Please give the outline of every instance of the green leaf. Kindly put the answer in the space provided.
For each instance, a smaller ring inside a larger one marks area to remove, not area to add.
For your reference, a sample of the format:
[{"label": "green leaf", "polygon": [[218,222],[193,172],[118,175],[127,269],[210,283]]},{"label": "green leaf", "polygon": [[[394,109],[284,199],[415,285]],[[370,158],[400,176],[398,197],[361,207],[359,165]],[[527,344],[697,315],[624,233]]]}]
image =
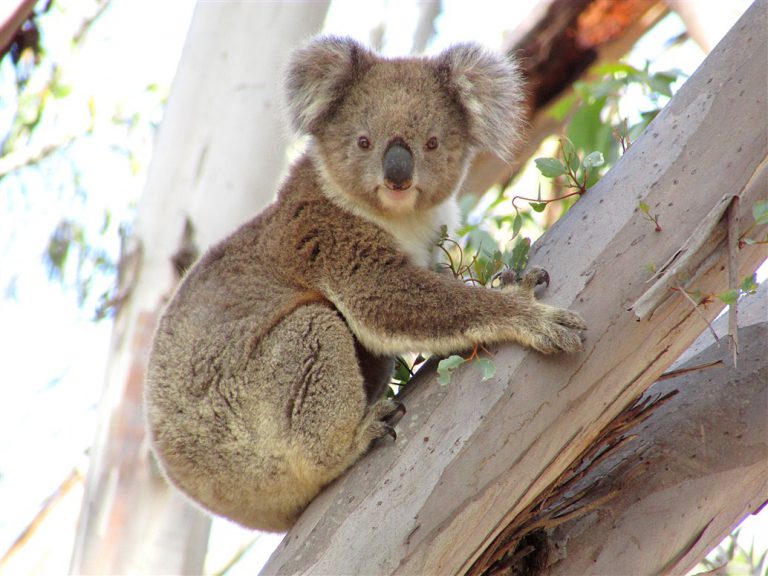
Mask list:
[{"label": "green leaf", "polygon": [[527,264],[529,251],[531,243],[530,239],[525,237],[521,238],[519,237],[511,253],[508,255],[507,262],[508,267],[520,274],[524,271]]},{"label": "green leaf", "polygon": [[66,97],[70,94],[72,89],[70,86],[62,84],[56,82],[51,84],[51,92],[55,98],[60,99]]},{"label": "green leaf", "polygon": [[596,66],[591,70],[597,75],[602,76],[612,74],[623,73],[627,75],[636,75],[640,73],[638,69],[628,64],[619,62],[615,63],[612,63]]},{"label": "green leaf", "polygon": [[554,178],[566,174],[566,169],[562,162],[555,158],[538,158],[534,160],[537,167],[543,176],[550,178]]},{"label": "green leaf", "polygon": [[602,166],[605,162],[603,154],[599,151],[593,151],[585,157],[582,163],[585,168],[592,168]]},{"label": "green leaf", "polygon": [[756,225],[762,225],[768,223],[768,201],[762,201],[754,203],[752,210]]},{"label": "green leaf", "polygon": [[547,203],[543,203],[529,202],[529,204],[534,211],[539,213],[544,211],[547,205]]},{"label": "green leaf", "polygon": [[559,121],[563,121],[567,115],[574,106],[577,100],[576,95],[572,94],[559,99],[549,110],[549,114],[557,120]]},{"label": "green leaf", "polygon": [[650,213],[650,209],[648,205],[648,204],[643,201],[639,201],[639,208],[644,214],[649,215]]},{"label": "green leaf", "polygon": [[456,355],[452,355],[440,361],[437,369],[439,385],[446,385],[450,383],[452,376],[454,370],[467,361],[463,357]]},{"label": "green leaf", "polygon": [[611,96],[617,96],[620,91],[624,86],[626,82],[621,79],[610,78],[605,80],[597,82],[591,86],[591,96],[596,99]]},{"label": "green leaf", "polygon": [[746,294],[752,294],[758,289],[759,285],[756,281],[756,273],[753,274],[744,278],[740,286],[741,291]]},{"label": "green leaf", "polygon": [[398,356],[396,359],[395,371],[393,375],[393,379],[402,383],[406,383],[410,380],[411,376],[407,363],[402,357]]},{"label": "green leaf", "polygon": [[578,156],[576,152],[576,149],[572,141],[568,137],[564,136],[560,138],[560,142],[562,150],[564,163],[567,166],[571,165],[571,167],[575,172],[576,167],[572,166],[573,160],[574,158],[578,163]]},{"label": "green leaf", "polygon": [[474,251],[477,252],[482,251],[491,253],[498,248],[498,242],[488,231],[478,228],[467,233],[467,244],[465,248],[465,253]]},{"label": "green leaf", "polygon": [[[605,151],[604,143],[612,140],[610,126],[602,120],[603,110],[606,104],[606,97],[597,98],[594,102],[580,106],[574,113],[568,126],[567,135],[578,150],[600,150]],[[607,138],[602,134],[607,131]]]},{"label": "green leaf", "polygon": [[516,211],[512,224],[512,239],[518,236],[522,227],[523,219],[520,213]]},{"label": "green leaf", "polygon": [[488,380],[494,376],[496,372],[496,368],[495,364],[492,359],[484,358],[477,358],[476,362],[481,371],[482,377],[482,381]]},{"label": "green leaf", "polygon": [[658,73],[651,76],[647,79],[647,83],[650,89],[655,92],[664,96],[672,97],[671,85],[677,78],[664,73]]},{"label": "green leaf", "polygon": [[739,293],[739,289],[731,289],[716,296],[725,304],[732,305],[736,303],[738,299]]}]

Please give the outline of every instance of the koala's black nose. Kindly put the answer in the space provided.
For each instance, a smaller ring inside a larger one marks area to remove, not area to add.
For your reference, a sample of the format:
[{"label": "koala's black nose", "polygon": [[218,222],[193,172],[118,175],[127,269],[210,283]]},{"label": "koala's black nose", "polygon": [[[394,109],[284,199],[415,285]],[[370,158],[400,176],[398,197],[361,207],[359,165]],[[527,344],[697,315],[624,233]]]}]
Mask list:
[{"label": "koala's black nose", "polygon": [[414,165],[413,157],[409,149],[402,144],[395,142],[388,147],[382,160],[385,185],[392,190],[404,190],[409,188],[412,182]]}]

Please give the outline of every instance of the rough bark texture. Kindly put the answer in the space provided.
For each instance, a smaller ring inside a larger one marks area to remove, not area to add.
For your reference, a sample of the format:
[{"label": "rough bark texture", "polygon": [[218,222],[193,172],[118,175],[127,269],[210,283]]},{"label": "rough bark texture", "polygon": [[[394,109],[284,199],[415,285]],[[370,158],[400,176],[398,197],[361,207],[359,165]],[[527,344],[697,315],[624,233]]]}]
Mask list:
[{"label": "rough bark texture", "polygon": [[279,71],[291,49],[321,27],[328,3],[201,3],[197,6],[166,111],[136,224],[135,244],[121,260],[121,276],[126,298],[115,322],[111,353],[101,406],[102,415],[98,436],[94,444],[72,565],[73,573],[202,573],[210,520],[169,487],[153,463],[145,434],[142,395],[144,374],[156,320],[178,281],[179,273],[201,250],[218,240],[271,201],[284,162],[285,132],[278,113],[281,84]]},{"label": "rough bark texture", "polygon": [[[622,159],[535,247],[531,263],[549,269],[553,282],[545,301],[577,310],[590,324],[585,353],[570,357],[546,358],[508,346],[495,352],[496,377],[481,383],[472,363],[458,373],[449,386],[442,387],[425,375],[407,398],[408,412],[398,426],[398,441],[381,446],[318,497],[283,542],[265,570],[269,574],[379,573],[461,573],[467,571],[497,535],[545,491],[619,413],[648,387],[682,353],[705,327],[698,312],[711,319],[722,308],[716,301],[697,312],[679,292],[666,291],[642,321],[628,310],[654,283],[645,265],[677,261],[681,249],[725,198],[740,195],[741,222],[752,222],[751,208],[768,190],[768,127],[765,122],[767,80],[766,0],[758,0]],[[709,230],[710,240],[685,257],[686,266],[675,279],[685,289],[714,295],[726,289],[727,252],[722,220]],[[766,257],[766,246],[747,246],[740,253],[740,276],[753,271]],[[656,232],[637,207],[642,200],[659,216],[662,232]],[[753,230],[752,235],[765,234],[765,226]]]},{"label": "rough bark texture", "polygon": [[[584,455],[524,513],[507,526],[469,571],[470,575],[531,574],[607,574],[685,574],[749,512],[756,510],[768,499],[768,423],[764,417],[768,410],[768,285],[763,285],[758,294],[741,301],[739,335],[746,340],[741,350],[738,368],[734,368],[724,339],[717,344],[709,331],[704,332],[665,376],[615,419]],[[717,320],[714,328],[722,338],[729,334],[730,314]]]},{"label": "rough bark texture", "polygon": [[589,507],[590,502],[614,491],[617,495],[596,509],[548,531],[549,568],[543,572],[553,575],[625,573],[685,574],[749,513],[757,510],[768,498],[768,353],[768,285],[762,285],[760,293],[741,300],[739,334],[741,347],[737,369],[727,348],[728,317],[721,317],[714,328],[723,339],[716,344],[707,330],[674,368],[681,370],[723,361],[721,365],[658,382],[645,395],[660,396],[676,391],[676,395],[638,426],[625,431],[624,438],[633,437],[571,488],[574,493],[590,485],[595,487],[575,508]]}]

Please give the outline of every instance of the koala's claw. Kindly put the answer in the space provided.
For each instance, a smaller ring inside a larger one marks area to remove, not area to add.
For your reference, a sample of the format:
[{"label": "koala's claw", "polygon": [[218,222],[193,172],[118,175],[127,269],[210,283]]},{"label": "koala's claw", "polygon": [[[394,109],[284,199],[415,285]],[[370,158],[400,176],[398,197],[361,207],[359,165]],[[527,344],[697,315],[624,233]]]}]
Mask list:
[{"label": "koala's claw", "polygon": [[392,412],[386,415],[383,419],[387,424],[396,425],[405,414],[406,412],[406,408],[404,404],[400,401],[396,399],[392,399],[391,401],[395,406]]},{"label": "koala's claw", "polygon": [[550,277],[548,272],[544,268],[535,267],[528,270],[520,279],[514,270],[510,268],[506,268],[498,274],[500,288],[505,288],[517,285],[525,292],[532,296],[536,286],[544,284],[548,287],[550,283]]},{"label": "koala's claw", "polygon": [[385,433],[392,437],[392,438],[394,442],[397,438],[397,433],[394,427],[386,422],[382,422],[382,425],[385,431]]},{"label": "koala's claw", "polygon": [[499,288],[505,288],[517,284],[518,280],[516,272],[511,268],[505,267],[502,271],[498,273],[499,283]]},{"label": "koala's claw", "polygon": [[525,273],[520,283],[523,290],[532,294],[536,286],[544,284],[548,287],[550,283],[550,277],[548,272],[544,268],[535,267]]},{"label": "koala's claw", "polygon": [[366,417],[362,425],[369,442],[373,439],[380,438],[389,435],[394,441],[398,437],[394,427],[405,412],[405,406],[398,400],[383,398],[370,406]]}]

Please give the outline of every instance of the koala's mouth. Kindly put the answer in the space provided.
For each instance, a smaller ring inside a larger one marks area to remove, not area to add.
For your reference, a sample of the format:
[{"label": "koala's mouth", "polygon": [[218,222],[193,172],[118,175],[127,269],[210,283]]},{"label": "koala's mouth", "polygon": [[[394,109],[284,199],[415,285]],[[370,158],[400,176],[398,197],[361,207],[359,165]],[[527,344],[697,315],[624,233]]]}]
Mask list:
[{"label": "koala's mouth", "polygon": [[376,192],[377,197],[382,208],[386,211],[399,213],[412,211],[415,209],[417,200],[419,195],[419,190],[414,185],[404,190],[394,190],[384,186],[378,186]]}]

